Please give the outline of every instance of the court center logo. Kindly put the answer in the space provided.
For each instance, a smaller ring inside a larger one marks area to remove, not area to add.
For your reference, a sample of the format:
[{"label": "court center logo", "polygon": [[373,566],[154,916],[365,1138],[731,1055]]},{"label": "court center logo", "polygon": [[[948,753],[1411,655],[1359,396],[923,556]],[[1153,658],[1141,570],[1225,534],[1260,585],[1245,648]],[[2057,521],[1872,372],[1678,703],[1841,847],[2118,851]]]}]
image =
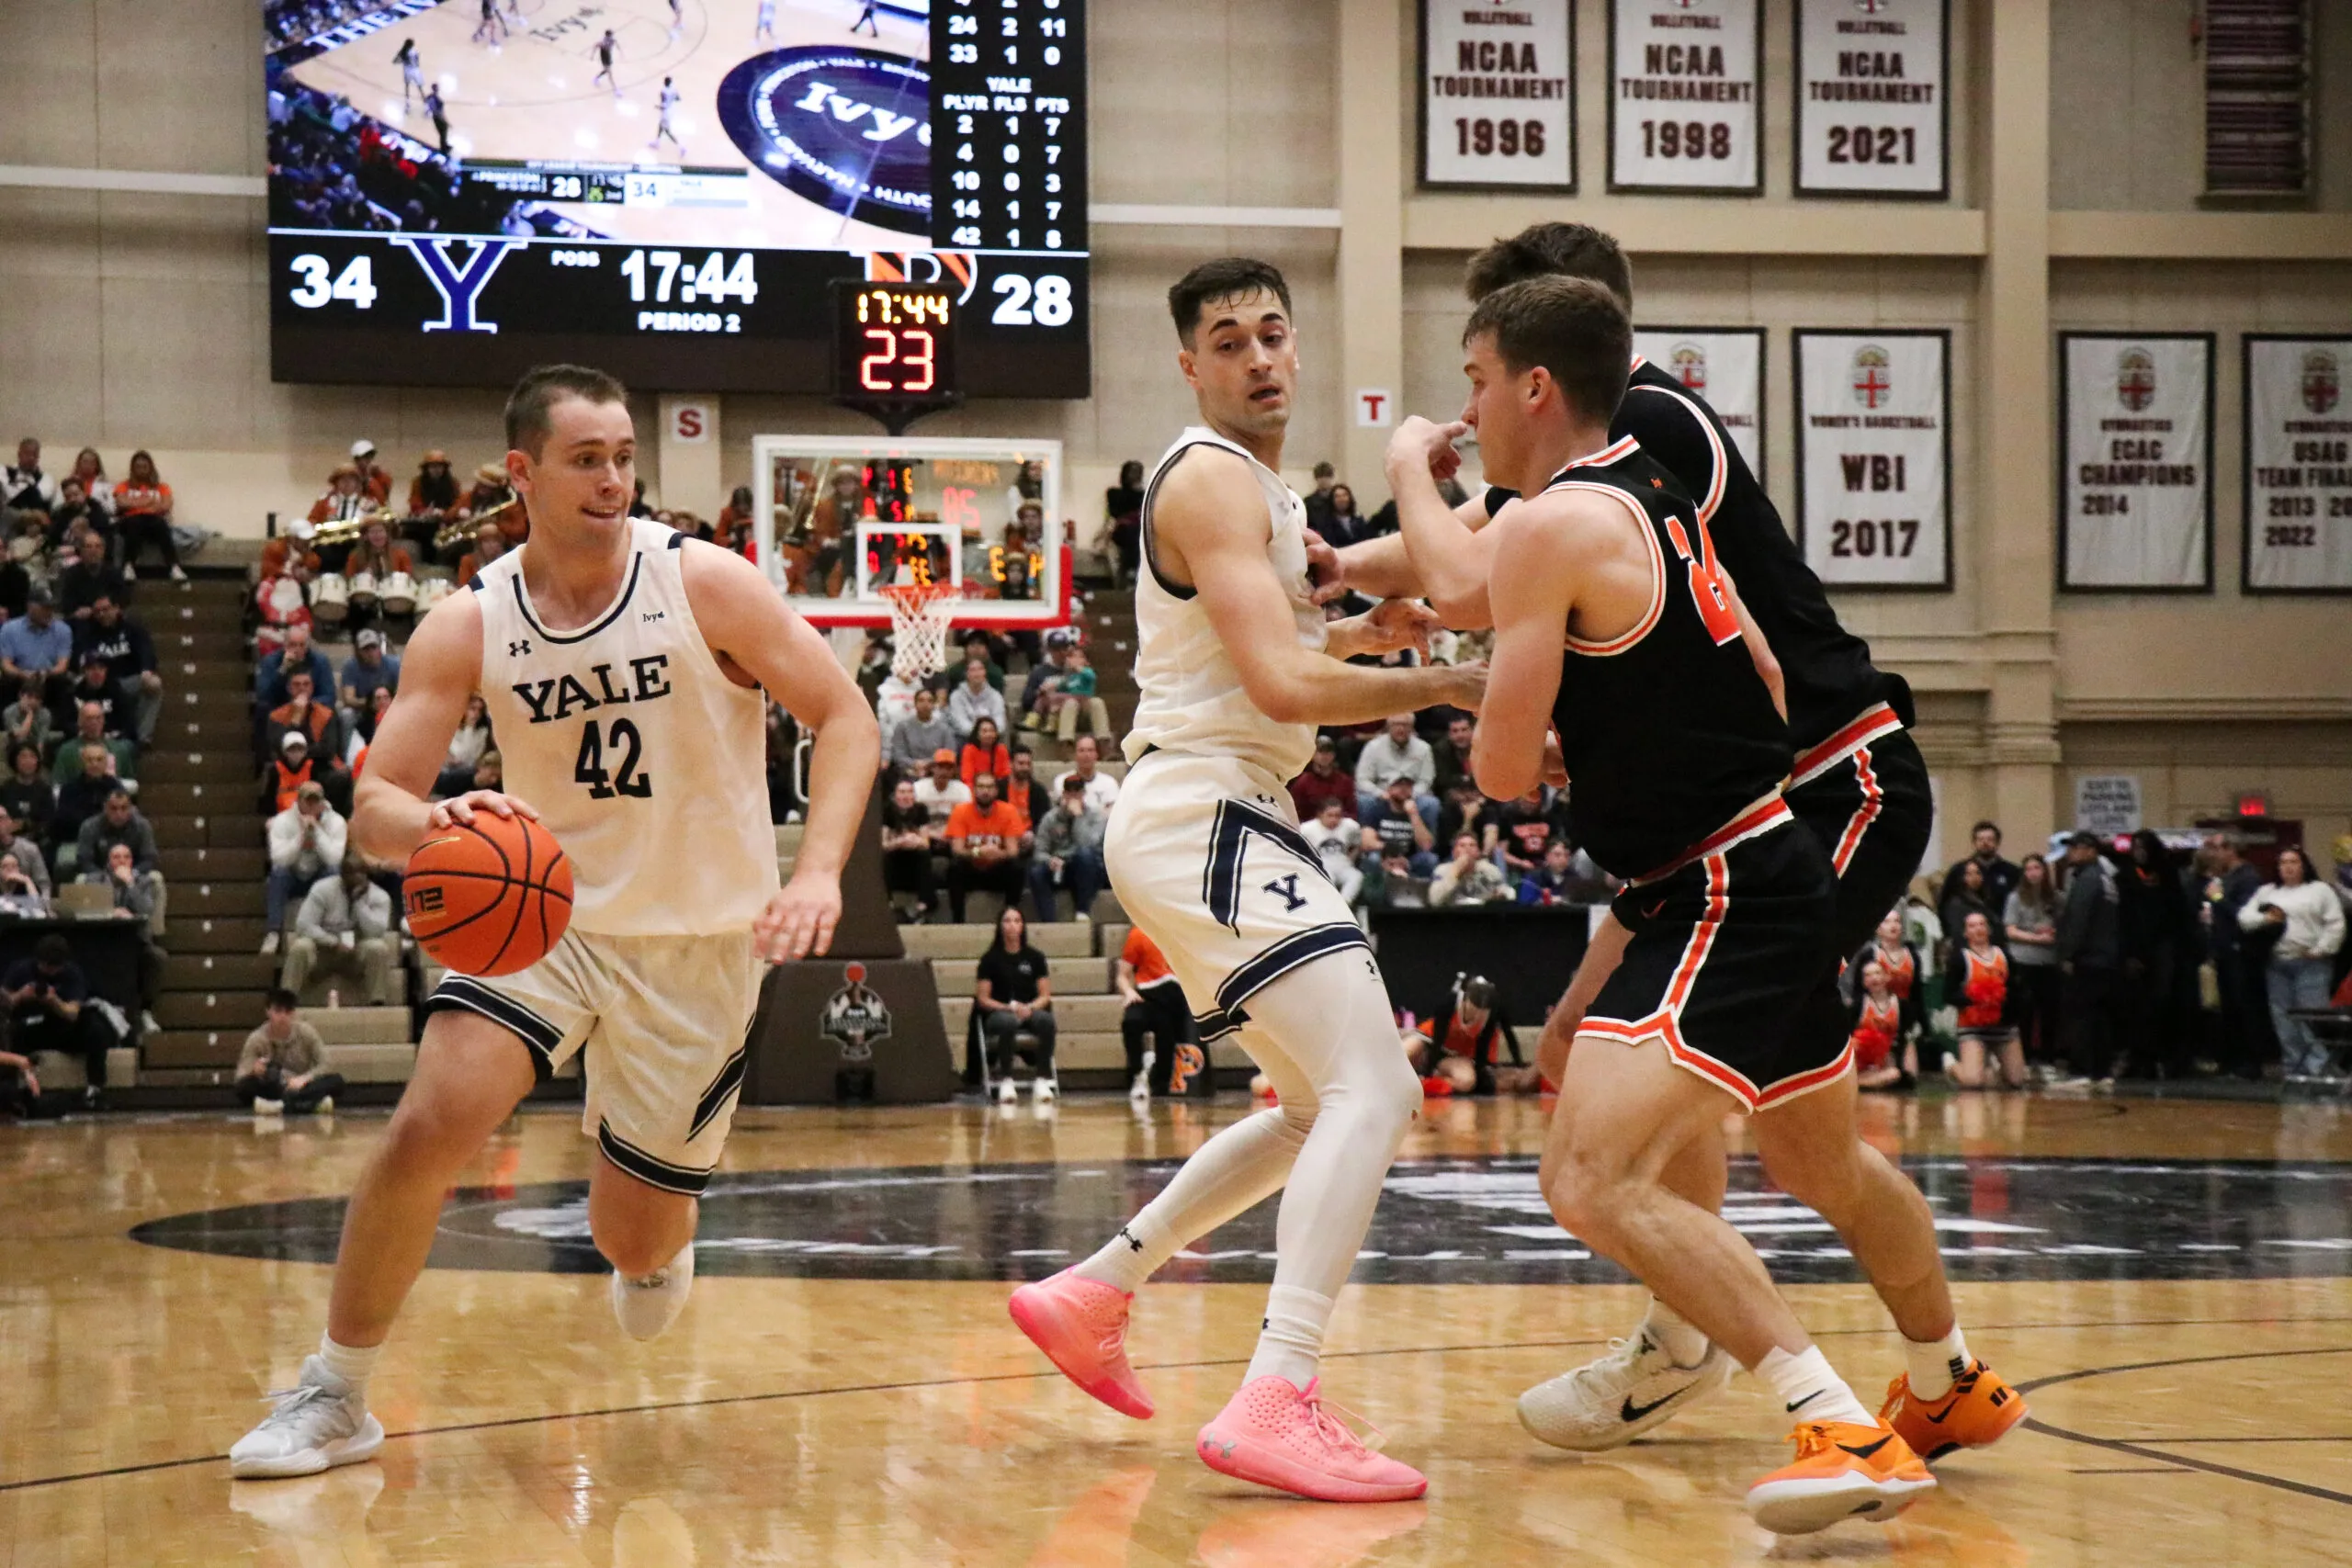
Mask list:
[{"label": "court center logo", "polygon": [[1893,385],[1891,376],[1891,355],[1883,346],[1867,343],[1856,351],[1852,363],[1852,392],[1856,402],[1866,409],[1876,410],[1891,399]]},{"label": "court center logo", "polygon": [[2336,407],[2340,398],[2340,377],[2339,363],[2335,355],[2324,349],[2312,349],[2305,355],[2301,367],[2301,393],[2305,408],[2314,415],[2326,415]]},{"label": "court center logo", "polygon": [[2118,400],[2125,409],[2134,412],[2143,411],[2154,401],[2157,389],[2157,375],[2153,355],[2143,347],[2132,346],[2119,354],[2116,384]]},{"label": "court center logo", "polygon": [[931,226],[929,77],[923,62],[896,55],[854,48],[797,47],[763,53],[734,67],[718,88],[718,107],[722,126],[753,165],[794,193],[846,217],[899,232],[927,236]]},{"label": "court center logo", "polygon": [[892,1034],[891,1012],[878,993],[865,984],[868,971],[863,964],[852,963],[844,965],[843,987],[831,996],[820,1018],[819,1033],[837,1045],[843,1066],[865,1066],[872,1061],[875,1044]]},{"label": "court center logo", "polygon": [[1707,385],[1707,363],[1703,349],[1695,343],[1685,342],[1676,344],[1669,354],[1669,371],[1684,388],[1694,394],[1703,394]]}]

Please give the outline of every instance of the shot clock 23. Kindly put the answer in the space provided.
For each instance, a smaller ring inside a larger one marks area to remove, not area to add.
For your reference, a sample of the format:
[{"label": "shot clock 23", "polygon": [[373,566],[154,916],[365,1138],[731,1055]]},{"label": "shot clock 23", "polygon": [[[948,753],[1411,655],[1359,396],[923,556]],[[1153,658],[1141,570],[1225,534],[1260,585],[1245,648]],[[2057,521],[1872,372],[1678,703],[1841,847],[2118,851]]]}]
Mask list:
[{"label": "shot clock 23", "polygon": [[843,316],[838,329],[842,358],[836,387],[844,394],[885,398],[944,399],[957,392],[955,373],[955,298],[948,289],[901,285],[867,285],[841,290]]}]

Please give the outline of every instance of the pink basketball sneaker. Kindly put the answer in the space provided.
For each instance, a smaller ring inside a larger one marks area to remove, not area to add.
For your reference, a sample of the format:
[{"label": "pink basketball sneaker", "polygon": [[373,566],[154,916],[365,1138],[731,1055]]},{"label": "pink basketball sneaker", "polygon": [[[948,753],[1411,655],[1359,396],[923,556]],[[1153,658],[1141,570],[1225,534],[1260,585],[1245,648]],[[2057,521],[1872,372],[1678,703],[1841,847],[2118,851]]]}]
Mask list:
[{"label": "pink basketball sneaker", "polygon": [[1122,1414],[1139,1419],[1150,1419],[1156,1408],[1127,1361],[1125,1341],[1133,1295],[1066,1269],[1044,1280],[1021,1286],[1010,1298],[1009,1313],[1018,1326],[1055,1365],[1082,1390]]},{"label": "pink basketball sneaker", "polygon": [[1419,1498],[1427,1491],[1427,1478],[1408,1465],[1383,1457],[1364,1443],[1321,1400],[1318,1377],[1301,1391],[1284,1378],[1269,1375],[1245,1383],[1222,1412],[1197,1435],[1196,1450],[1203,1461],[1218,1472],[1317,1500],[1330,1502],[1383,1502]]}]

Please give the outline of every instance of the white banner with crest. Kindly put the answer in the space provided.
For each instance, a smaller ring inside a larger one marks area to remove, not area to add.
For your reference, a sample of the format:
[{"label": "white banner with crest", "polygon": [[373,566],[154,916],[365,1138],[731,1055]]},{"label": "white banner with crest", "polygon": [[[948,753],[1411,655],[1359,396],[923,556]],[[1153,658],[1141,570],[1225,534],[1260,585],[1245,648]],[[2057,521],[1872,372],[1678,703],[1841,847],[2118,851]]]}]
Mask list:
[{"label": "white banner with crest", "polygon": [[2063,587],[2089,591],[2202,592],[2211,588],[2211,427],[2213,339],[2211,334],[2068,333],[2060,334],[2062,470],[2060,535]]},{"label": "white banner with crest", "polygon": [[1845,332],[1804,330],[1795,333],[1801,544],[1809,566],[1828,584],[1934,590],[1951,587],[1949,333],[1941,331]]},{"label": "white banner with crest", "polygon": [[1610,188],[1750,194],[1761,191],[1759,91],[1761,65],[1758,0],[1613,0],[1611,16]]},{"label": "white banner with crest", "polygon": [[2352,404],[2346,401],[2346,374],[2352,371],[2352,338],[2248,334],[2244,341],[2245,433],[2245,589],[2254,592],[2352,592]]},{"label": "white banner with crest", "polygon": [[1764,476],[1763,398],[1764,328],[1686,327],[1635,327],[1634,342],[1636,353],[1670,375],[1715,411],[1759,483]]}]

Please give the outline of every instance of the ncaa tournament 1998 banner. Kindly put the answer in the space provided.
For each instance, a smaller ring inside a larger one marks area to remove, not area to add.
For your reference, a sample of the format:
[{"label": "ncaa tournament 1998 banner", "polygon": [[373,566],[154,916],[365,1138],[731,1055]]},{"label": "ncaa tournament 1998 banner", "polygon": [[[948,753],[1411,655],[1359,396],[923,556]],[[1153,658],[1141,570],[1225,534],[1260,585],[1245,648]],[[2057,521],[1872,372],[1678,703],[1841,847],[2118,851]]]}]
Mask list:
[{"label": "ncaa tournament 1998 banner", "polygon": [[2211,385],[2214,340],[2211,334],[2109,334],[2060,333],[2062,473],[2059,527],[2063,588],[2092,591],[2203,592],[2211,588]]},{"label": "ncaa tournament 1998 banner", "polygon": [[2244,340],[2245,434],[2245,537],[2243,587],[2249,592],[2352,592],[2352,404],[2346,401],[2346,374],[2352,371],[2352,338],[2247,334]]},{"label": "ncaa tournament 1998 banner", "polygon": [[1796,0],[1795,187],[1798,194],[1941,197],[1948,191],[1949,0]]},{"label": "ncaa tournament 1998 banner", "polygon": [[1826,583],[1930,591],[1951,587],[1949,333],[1942,331],[1853,332],[1802,330],[1794,333],[1801,544],[1807,563]]},{"label": "ncaa tournament 1998 banner", "polygon": [[1425,186],[1532,188],[1566,192],[1575,189],[1572,0],[1422,0],[1420,180]]},{"label": "ncaa tournament 1998 banner", "polygon": [[1636,353],[1671,376],[1712,407],[1728,429],[1742,457],[1760,481],[1764,473],[1762,434],[1764,329],[1636,327],[1633,339]]},{"label": "ncaa tournament 1998 banner", "polygon": [[1611,0],[1610,189],[1617,191],[1662,190],[1754,194],[1761,189],[1758,94],[1761,72],[1758,0]]}]

